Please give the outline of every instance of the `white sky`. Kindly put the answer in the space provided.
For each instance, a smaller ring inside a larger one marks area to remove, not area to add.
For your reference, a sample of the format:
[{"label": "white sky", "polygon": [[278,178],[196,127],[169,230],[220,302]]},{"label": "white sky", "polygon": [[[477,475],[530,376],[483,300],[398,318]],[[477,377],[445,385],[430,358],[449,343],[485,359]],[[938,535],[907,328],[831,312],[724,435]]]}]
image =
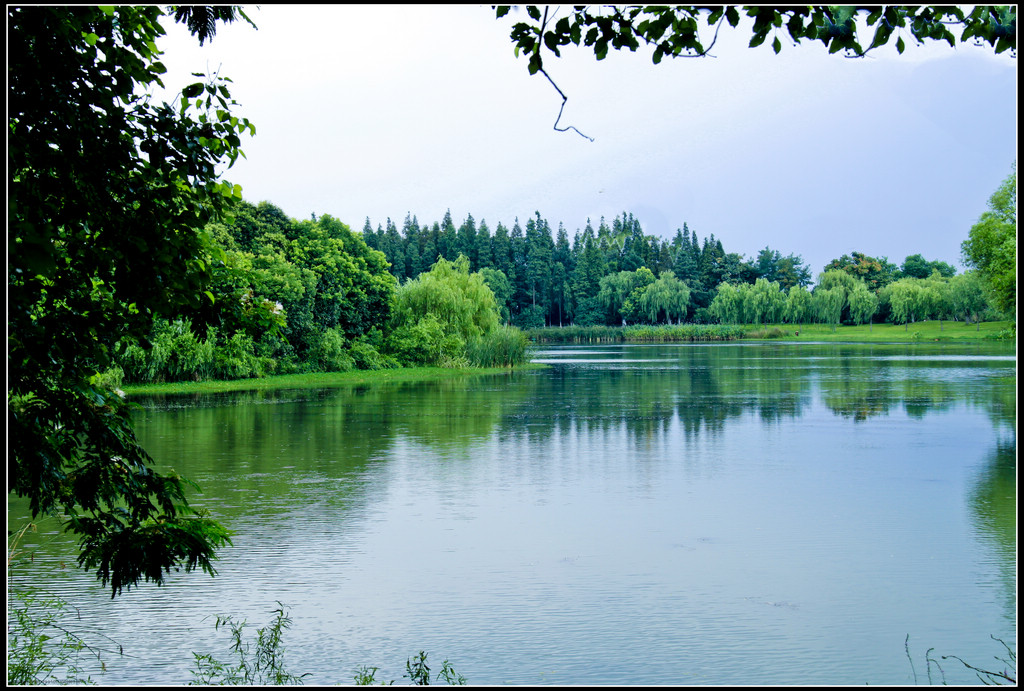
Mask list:
[{"label": "white sky", "polygon": [[375,228],[389,217],[400,227],[409,212],[423,225],[440,221],[448,208],[457,226],[470,212],[478,223],[523,223],[537,211],[556,229],[561,221],[570,232],[631,211],[647,232],[670,238],[685,223],[702,238],[713,233],[727,250],[752,258],[764,247],[801,256],[816,276],[829,260],[856,250],[897,263],[914,253],[960,266],[960,244],[1016,158],[1017,60],[986,47],[909,44],[902,57],[891,48],[865,59],[848,59],[806,41],[795,47],[784,37],[780,56],[769,47],[747,48],[750,29],[722,30],[712,58],[650,61],[650,51],[615,53],[598,63],[590,49],[567,47],[562,58],[546,57],[546,69],[569,98],[561,125],[573,125],[596,141],[552,130],[561,99],[542,75],[529,76],[525,58],[515,58],[509,34],[517,12],[498,20],[490,6],[340,6],[266,5],[245,10],[259,30],[243,22],[221,27],[214,41],[202,47],[178,24],[162,40],[167,87],[175,91],[193,80],[191,71],[217,71],[232,79],[238,114],[253,121],[258,135],[242,141],[247,156],[225,174],[251,202],[270,201],[294,219],[331,214],[359,232],[368,216]]}]

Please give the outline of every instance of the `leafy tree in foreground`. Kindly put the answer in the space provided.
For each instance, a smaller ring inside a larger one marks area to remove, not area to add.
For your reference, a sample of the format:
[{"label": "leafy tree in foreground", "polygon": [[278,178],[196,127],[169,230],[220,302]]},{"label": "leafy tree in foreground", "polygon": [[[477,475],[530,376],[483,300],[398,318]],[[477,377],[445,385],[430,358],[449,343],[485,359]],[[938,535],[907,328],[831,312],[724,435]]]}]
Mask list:
[{"label": "leafy tree in foreground", "polygon": [[962,247],[965,262],[976,269],[988,284],[995,298],[996,307],[1006,312],[1015,313],[1016,299],[1016,162],[1012,172],[988,200],[989,208],[971,228],[968,239],[963,242]]},{"label": "leafy tree in foreground", "polygon": [[239,135],[255,128],[230,112],[234,104],[223,78],[187,86],[175,104],[153,103],[143,90],[160,85],[164,69],[155,46],[165,12],[156,6],[85,7],[8,7],[8,490],[29,498],[32,515],[64,515],[66,529],[80,537],[78,565],[93,570],[114,595],[144,579],[160,583],[171,569],[214,571],[215,549],[230,541],[223,526],[187,506],[182,477],[154,473],[151,459],[135,438],[123,398],[98,385],[94,375],[108,367],[116,350],[148,335],[156,317],[200,312],[211,303],[206,287],[213,270],[203,226],[228,214],[241,189],[220,180],[219,167],[241,155]]}]

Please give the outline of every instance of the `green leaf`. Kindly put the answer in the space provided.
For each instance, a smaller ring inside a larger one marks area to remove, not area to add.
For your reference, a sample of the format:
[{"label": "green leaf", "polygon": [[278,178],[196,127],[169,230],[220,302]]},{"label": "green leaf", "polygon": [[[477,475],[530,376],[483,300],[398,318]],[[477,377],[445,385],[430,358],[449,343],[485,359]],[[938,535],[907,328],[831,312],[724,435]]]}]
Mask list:
[{"label": "green leaf", "polygon": [[832,8],[835,19],[835,24],[839,25],[844,24],[853,17],[856,11],[856,7],[852,6],[839,6]]},{"label": "green leaf", "polygon": [[544,42],[548,49],[555,53],[557,55],[559,54],[558,49],[558,36],[553,32],[545,32],[544,38]]},{"label": "green leaf", "polygon": [[777,54],[781,51],[782,45],[777,36],[773,42],[772,46],[775,53]]},{"label": "green leaf", "polygon": [[204,90],[204,85],[201,83],[194,83],[182,89],[182,96],[185,98],[194,98],[201,94]]},{"label": "green leaf", "polygon": [[898,53],[902,54],[905,49],[905,44],[902,37],[898,37],[896,42],[896,46]]},{"label": "green leaf", "polygon": [[891,35],[892,29],[883,23],[877,27],[873,40],[869,48],[875,48],[887,43]]},{"label": "green leaf", "polygon": [[531,75],[535,74],[541,69],[542,65],[542,60],[539,53],[533,53],[530,57],[528,68]]},{"label": "green leaf", "polygon": [[87,44],[91,46],[95,46],[99,38],[97,34],[93,33],[87,33],[83,32],[83,36]]}]

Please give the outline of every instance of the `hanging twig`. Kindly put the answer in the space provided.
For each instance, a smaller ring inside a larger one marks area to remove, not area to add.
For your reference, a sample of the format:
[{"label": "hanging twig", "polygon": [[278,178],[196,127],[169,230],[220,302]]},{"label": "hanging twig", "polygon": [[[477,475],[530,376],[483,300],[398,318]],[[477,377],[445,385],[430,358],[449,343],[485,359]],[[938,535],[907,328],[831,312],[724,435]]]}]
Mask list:
[{"label": "hanging twig", "polygon": [[[567,97],[548,74],[544,68],[540,66],[539,71],[545,76],[562,98],[562,103],[555,123],[553,127],[554,131],[565,132],[571,129],[581,136],[593,142],[593,138],[586,135],[573,126],[561,128],[558,125],[563,112]],[[538,35],[539,40],[536,48],[539,58],[539,51],[542,49],[544,34],[548,20],[548,9],[546,6]]]},{"label": "hanging twig", "polygon": [[593,142],[594,138],[587,136],[573,126],[558,127],[563,112],[567,97],[542,67],[539,71],[545,76],[562,98],[562,102],[553,129],[559,132],[564,132],[572,130],[589,141]]}]

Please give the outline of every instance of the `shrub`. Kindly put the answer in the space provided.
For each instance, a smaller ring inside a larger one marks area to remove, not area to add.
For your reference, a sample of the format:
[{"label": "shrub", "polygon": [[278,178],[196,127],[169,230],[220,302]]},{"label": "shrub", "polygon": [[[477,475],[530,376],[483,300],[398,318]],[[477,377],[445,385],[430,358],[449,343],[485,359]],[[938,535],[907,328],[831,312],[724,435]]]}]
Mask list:
[{"label": "shrub", "polygon": [[66,602],[56,597],[42,598],[29,592],[9,593],[8,624],[7,683],[13,685],[59,684],[64,685],[93,683],[81,667],[80,657],[84,654],[94,655],[99,659],[97,651],[89,646],[77,635],[63,627],[60,622],[64,618],[68,606]]},{"label": "shrub", "polygon": [[743,337],[748,338],[761,339],[780,338],[785,337],[789,335],[789,333],[778,327],[773,327],[771,328],[765,328],[745,333]]},{"label": "shrub", "polygon": [[246,622],[236,623],[231,617],[217,616],[215,628],[230,627],[233,641],[232,650],[237,656],[237,664],[222,663],[211,655],[194,653],[196,669],[192,671],[194,683],[202,685],[267,685],[302,684],[302,678],[310,674],[294,675],[284,669],[283,633],[291,625],[291,620],[286,614],[284,605],[278,602],[278,609],[274,610],[275,618],[270,624],[257,630],[254,651],[252,644],[242,641]]},{"label": "shrub", "polygon": [[351,371],[355,366],[355,362],[349,353],[345,338],[338,328],[333,328],[325,331],[321,334],[309,352],[309,365],[314,371],[333,372],[344,372]]},{"label": "shrub", "polygon": [[[93,683],[82,667],[82,656],[95,657],[102,668],[100,650],[87,644],[82,637],[67,628],[63,621],[67,618],[68,603],[58,597],[38,595],[34,589],[12,589],[9,579],[8,596],[7,666],[7,682],[8,686],[23,685],[52,684],[68,685]],[[9,531],[8,554],[8,572],[26,560],[17,544],[27,530],[37,530],[34,524],[29,523],[13,534]]]},{"label": "shrub", "polygon": [[387,341],[387,349],[402,365],[409,366],[438,364],[440,353],[440,345],[443,338],[443,327],[436,317],[429,314],[412,324],[404,324],[393,331]]},{"label": "shrub", "polygon": [[366,370],[390,369],[400,367],[395,357],[380,353],[374,345],[363,339],[356,339],[349,344],[349,354],[353,360],[356,368]]},{"label": "shrub", "polygon": [[237,332],[216,350],[216,359],[217,363],[216,376],[221,379],[235,379],[265,376],[268,369],[272,370],[273,366],[268,364],[274,361],[270,358],[260,358],[255,355],[255,345],[252,338],[243,332]]},{"label": "shrub", "polygon": [[[406,672],[403,676],[410,679],[412,685],[427,685],[431,684],[430,669],[427,663],[427,654],[421,650],[418,655],[406,660]],[[467,681],[464,676],[456,672],[447,659],[442,662],[442,669],[434,678],[434,682],[443,682],[449,685],[466,685]],[[376,674],[380,668],[364,666],[357,670],[354,677],[355,685],[373,685],[377,683]],[[395,684],[393,680],[384,685],[390,685]]]}]

